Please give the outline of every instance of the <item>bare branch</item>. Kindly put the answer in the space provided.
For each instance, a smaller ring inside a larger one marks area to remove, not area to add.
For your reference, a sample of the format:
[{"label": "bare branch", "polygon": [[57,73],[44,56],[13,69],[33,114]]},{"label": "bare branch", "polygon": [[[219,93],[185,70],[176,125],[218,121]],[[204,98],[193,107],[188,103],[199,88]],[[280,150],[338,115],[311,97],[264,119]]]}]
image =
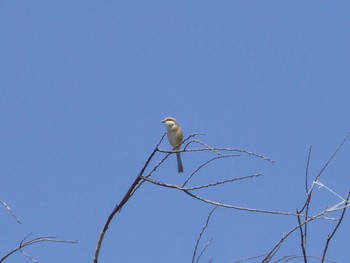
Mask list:
[{"label": "bare branch", "polygon": [[192,140],[186,144],[184,148],[186,150],[190,144],[195,143],[196,143],[203,146],[206,149],[215,153],[219,156],[222,156],[222,154],[220,153],[221,152],[212,147],[208,145],[201,141],[197,140]]},{"label": "bare branch", "polygon": [[116,214],[121,211],[122,207],[126,204],[131,197],[136,191],[144,182],[145,181],[142,176],[149,164],[152,159],[158,150],[159,145],[160,145],[164,138],[166,134],[166,132],[162,137],[153,151],[147,160],[145,164],[131,186],[130,187],[120,203],[116,205],[116,206],[110,214],[107,219],[100,234],[98,241],[97,246],[95,250],[94,263],[97,263],[98,261],[100,251],[106,231],[108,230],[109,225]]},{"label": "bare branch", "polygon": [[[301,211],[297,211],[297,217],[299,225],[301,240],[301,244],[304,262],[307,263],[307,257],[306,248],[308,224],[303,225],[302,227],[300,213],[306,208],[304,220],[306,221],[308,217],[309,211],[309,205],[311,198],[311,194],[309,198],[309,196],[307,196],[306,206],[305,205]],[[308,195],[309,191],[308,182],[308,178],[310,161],[312,150],[312,144],[309,148],[308,156],[307,161],[305,175],[305,190],[307,195]]]},{"label": "bare branch", "polygon": [[[287,255],[276,261],[274,262],[276,263],[281,262],[285,263],[289,262],[298,258],[301,258],[305,256],[297,255]],[[314,259],[321,259],[320,257],[314,256],[307,256],[307,258]],[[325,261],[329,262],[336,263],[335,261],[327,260]]]},{"label": "bare branch", "polygon": [[[181,152],[201,152],[212,151],[217,153],[218,152],[235,152],[244,153],[248,155],[256,157],[262,159],[271,163],[273,164],[276,162],[272,159],[264,156],[263,155],[248,151],[236,148],[217,148],[211,147],[213,148],[205,148],[189,149],[185,149],[178,151]],[[173,151],[162,150],[160,149],[159,148],[159,152],[166,153],[173,153]]]},{"label": "bare branch", "polygon": [[[272,163],[273,164],[276,162],[270,158],[263,156],[263,155],[248,151],[236,148],[212,148],[209,150],[213,151],[230,152],[235,152],[244,153],[251,156],[257,157],[264,160]],[[200,152],[207,151],[210,149],[205,149],[201,148],[203,149],[192,149],[184,150],[184,152]]]},{"label": "bare branch", "polygon": [[269,253],[264,259],[262,262],[264,263],[268,263],[277,252],[285,240],[295,231],[304,225],[312,221],[321,217],[328,212],[325,210],[313,217],[311,217],[306,220],[297,226],[292,229],[281,238],[281,239]]},{"label": "bare branch", "polygon": [[[335,151],[322,168],[314,180],[314,181],[318,181],[320,176],[322,175],[325,170],[334,158],[345,143],[348,139],[350,135],[350,132],[348,132],[348,133],[342,141]],[[308,191],[308,197],[303,207],[300,211],[302,211],[304,210],[307,205],[308,207],[311,201],[311,199],[313,188],[313,187],[309,190]]]},{"label": "bare branch", "polygon": [[341,216],[333,231],[329,237],[327,239],[325,247],[323,252],[322,261],[320,262],[324,262],[325,258],[330,242],[338,229],[340,225],[341,224],[345,214],[347,207],[349,199],[350,193],[350,191],[349,190],[346,200],[345,205],[342,212]]},{"label": "bare branch", "polygon": [[[202,250],[196,261],[196,263],[198,263],[202,256],[210,245],[212,243],[213,239],[212,237],[207,243],[203,249]],[[212,262],[213,260],[213,258],[211,258],[209,262]]]},{"label": "bare branch", "polygon": [[[196,133],[187,137],[182,143],[182,145],[185,145],[183,150],[180,150],[180,152],[201,152],[210,151],[215,153],[219,156],[223,156],[222,152],[237,152],[242,153],[259,158],[272,163],[273,164],[276,162],[270,158],[264,156],[253,152],[241,149],[235,148],[224,148],[212,147],[198,140],[192,140],[185,144],[185,142],[189,140],[189,139],[198,135],[204,135],[200,133]],[[193,143],[197,143],[203,146],[205,148],[191,149],[187,149],[190,144],[192,144]],[[159,149],[158,148],[159,152],[166,153],[173,153],[173,151],[168,151]]]},{"label": "bare branch", "polygon": [[264,176],[261,174],[256,174],[252,175],[244,176],[234,178],[221,181],[219,181],[212,183],[204,185],[191,187],[186,189],[187,190],[197,190],[205,188],[207,188],[224,184],[232,182],[246,179],[251,178],[262,176]]},{"label": "bare branch", "polygon": [[182,186],[184,187],[193,177],[198,171],[204,167],[209,163],[216,160],[224,158],[240,157],[239,156],[241,155],[221,155],[217,157],[215,157],[207,161],[202,164],[193,172],[192,173],[188,178],[183,184]]},{"label": "bare branch", "polygon": [[[278,211],[259,209],[244,207],[237,206],[223,203],[206,199],[198,195],[196,195],[191,192],[192,188],[182,188],[181,186],[177,185],[169,184],[157,181],[149,178],[144,177],[140,177],[144,180],[156,185],[181,191],[194,198],[205,203],[207,203],[216,206],[238,210],[250,212],[261,213],[271,214],[282,215],[295,216],[298,214],[290,212]],[[327,218],[330,219],[332,218]]]},{"label": "bare branch", "polygon": [[308,193],[309,189],[308,184],[308,180],[309,168],[310,160],[312,149],[312,144],[309,149],[307,161],[305,175],[305,184],[306,194]]},{"label": "bare branch", "polygon": [[192,263],[196,262],[197,263],[204,252],[210,244],[211,243],[211,239],[210,241],[207,245],[202,251],[196,261],[196,255],[198,247],[199,244],[201,240],[203,235],[207,228],[209,224],[210,219],[213,213],[217,208],[217,206],[213,208],[207,217],[205,224],[202,229],[196,242],[192,259]]},{"label": "bare branch", "polygon": [[248,261],[253,260],[266,256],[268,254],[264,254],[256,256],[240,259],[233,262],[234,263],[239,263]]},{"label": "bare branch", "polygon": [[22,251],[23,248],[30,246],[37,243],[46,242],[65,243],[75,244],[79,242],[78,241],[64,240],[60,240],[53,236],[44,236],[36,238],[34,238],[28,241],[24,241],[32,234],[29,234],[21,241],[19,246],[8,253],[0,259],[0,263],[3,263],[5,260],[6,259],[13,254],[18,251]]},{"label": "bare branch", "polygon": [[350,132],[348,132],[348,133],[340,144],[336,150],[329,159],[321,170],[316,177],[314,181],[317,181],[324,171],[328,166],[334,158],[345,143],[348,139],[350,135]]},{"label": "bare branch", "polygon": [[[298,216],[297,216],[300,232],[301,240],[301,244],[303,255],[304,263],[307,263],[306,245],[306,238],[305,233],[302,226],[301,221],[300,214],[299,216],[299,211],[297,211]],[[307,224],[305,224],[304,227],[305,230],[307,225]]]},{"label": "bare branch", "polygon": [[20,220],[19,220],[11,209],[4,201],[0,200],[0,202],[8,211],[11,215],[17,222],[17,223],[21,224]]}]

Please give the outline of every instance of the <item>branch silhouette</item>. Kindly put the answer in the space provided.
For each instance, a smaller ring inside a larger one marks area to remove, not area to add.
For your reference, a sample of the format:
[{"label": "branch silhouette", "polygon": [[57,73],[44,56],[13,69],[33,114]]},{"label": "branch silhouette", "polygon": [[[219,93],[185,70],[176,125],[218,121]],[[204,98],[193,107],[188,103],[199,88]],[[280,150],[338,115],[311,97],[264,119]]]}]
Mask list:
[{"label": "branch silhouette", "polygon": [[2,263],[10,256],[15,253],[19,251],[26,257],[32,261],[35,262],[39,262],[35,260],[23,251],[23,249],[29,246],[39,243],[47,242],[64,243],[76,244],[79,241],[65,240],[60,240],[53,236],[44,236],[35,238],[28,240],[27,241],[28,237],[32,234],[28,234],[20,243],[20,245],[5,255],[0,259],[0,263]]},{"label": "branch silhouette", "polygon": [[[311,159],[312,147],[309,148],[305,174],[305,179],[306,199],[301,209],[295,212],[287,211],[282,211],[245,207],[237,205],[209,199],[195,192],[201,189],[201,191],[244,180],[255,179],[263,175],[259,173],[233,177],[204,184],[189,186],[193,178],[210,163],[224,159],[240,157],[244,155],[259,159],[274,164],[274,160],[261,154],[237,148],[213,147],[195,138],[204,133],[198,133],[190,135],[182,142],[183,148],[180,152],[195,154],[201,152],[208,152],[214,154],[214,156],[204,161],[185,178],[181,184],[174,184],[154,179],[152,177],[161,165],[162,166],[169,156],[175,153],[174,151],[168,151],[159,148],[166,134],[163,135],[143,166],[139,173],[125,194],[121,201],[117,204],[109,215],[103,227],[98,239],[93,262],[98,263],[99,256],[105,235],[111,222],[129,200],[144,183],[150,183],[158,187],[169,188],[183,193],[203,203],[214,206],[207,219],[206,225],[203,228],[197,240],[193,255],[192,262],[199,262],[201,255],[205,252],[211,241],[205,246],[201,253],[197,256],[198,246],[203,234],[207,227],[211,216],[215,209],[219,207],[255,213],[275,215],[291,216],[296,217],[298,224],[286,233],[268,253],[255,257],[245,258],[248,260],[255,258],[263,258],[262,262],[270,262],[276,255],[284,243],[295,231],[299,230],[301,238],[302,255],[291,255],[282,257],[285,261],[289,261],[295,258],[303,258],[304,262],[309,258],[319,258],[326,261],[325,257],[329,245],[339,227],[342,222],[348,204],[349,194],[342,202],[313,215],[309,212],[315,186],[320,185],[334,194],[335,192],[330,190],[318,180],[350,136],[350,131],[333,154],[315,177],[310,188],[308,184],[309,176],[309,167]],[[307,226],[313,221],[318,219],[337,221],[335,228],[327,240],[322,257],[308,255],[306,244],[308,236]],[[163,154],[163,156],[157,164],[150,166],[151,162],[155,157],[157,153]],[[340,218],[330,217],[329,214],[342,210],[342,214]],[[199,148],[189,148],[194,146],[199,146]],[[235,262],[243,262],[244,260]]]},{"label": "branch silhouette", "polygon": [[[261,159],[271,163],[275,163],[272,159],[253,152],[235,148],[221,148],[211,147],[204,143],[194,138],[197,136],[203,135],[203,133],[197,133],[189,135],[182,143],[185,148],[179,152],[188,152],[193,153],[207,151],[219,155],[205,162],[200,166],[184,181],[183,186],[176,186],[156,181],[150,178],[170,155],[175,153],[172,151],[161,150],[159,147],[163,141],[166,134],[165,132],[150,155],[139,173],[120,202],[115,207],[109,215],[103,227],[97,242],[93,262],[98,263],[99,256],[105,235],[111,222],[116,215],[130,199],[141,186],[144,182],[149,182],[159,186],[177,189],[182,191],[195,199],[214,205],[230,208],[240,209],[249,211],[253,211],[256,209],[247,209],[220,203],[205,199],[190,192],[191,191],[217,186],[237,181],[262,176],[258,174],[232,178],[225,180],[214,182],[209,184],[185,188],[185,185],[188,184],[195,174],[209,163],[224,158],[238,157],[241,155],[235,154],[226,154],[226,152],[236,152]],[[149,166],[156,153],[162,153],[166,155],[145,175],[145,171]],[[198,144],[204,148],[188,149],[191,144]],[[259,210],[262,212],[265,210]],[[266,209],[265,212],[269,212]]]}]

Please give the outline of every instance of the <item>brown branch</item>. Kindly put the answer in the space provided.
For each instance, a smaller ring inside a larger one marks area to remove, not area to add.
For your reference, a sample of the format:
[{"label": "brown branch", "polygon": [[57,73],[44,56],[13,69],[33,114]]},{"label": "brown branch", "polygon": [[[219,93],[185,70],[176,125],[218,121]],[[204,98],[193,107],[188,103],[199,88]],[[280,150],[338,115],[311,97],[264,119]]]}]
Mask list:
[{"label": "brown branch", "polygon": [[222,154],[220,153],[221,152],[212,147],[208,145],[201,141],[197,140],[192,140],[186,144],[184,148],[186,151],[187,147],[189,147],[190,144],[196,143],[203,146],[206,149],[215,153],[219,156],[222,156]]},{"label": "brown branch", "polygon": [[8,211],[11,215],[17,222],[17,223],[21,224],[20,220],[19,220],[11,209],[4,201],[0,200],[0,202]]},{"label": "brown branch", "polygon": [[[273,164],[276,162],[272,159],[264,156],[263,155],[248,151],[236,148],[198,148],[194,149],[185,149],[178,151],[181,152],[203,152],[212,151],[217,152],[215,151],[230,152],[235,152],[244,153],[248,155],[256,157],[262,159],[271,163]],[[173,153],[173,151],[170,151],[159,149],[159,152],[166,153]]]},{"label": "brown branch", "polygon": [[[212,243],[213,239],[214,238],[211,238],[202,250],[196,261],[196,263],[198,263],[202,256],[210,245]],[[212,259],[208,262],[212,262],[213,260],[213,258],[210,258]]]},{"label": "brown branch", "polygon": [[306,221],[308,217],[309,213],[309,206],[311,198],[311,195],[309,199],[308,192],[309,194],[308,180],[309,168],[312,150],[312,144],[309,148],[309,149],[306,166],[305,175],[305,189],[307,197],[306,201],[307,205],[303,207],[304,208],[300,211],[297,210],[297,217],[299,225],[301,241],[301,244],[304,262],[307,263],[307,255],[306,250],[307,234],[308,224],[305,224],[303,228],[301,221],[300,213],[306,208],[304,220]]},{"label": "brown branch", "polygon": [[[201,152],[210,151],[215,153],[220,156],[224,155],[220,152],[237,152],[242,153],[259,158],[272,163],[273,164],[276,162],[272,159],[268,157],[266,157],[260,154],[245,150],[236,148],[226,148],[212,147],[198,140],[192,140],[187,143],[185,143],[185,142],[194,137],[198,135],[204,135],[201,133],[197,133],[187,137],[182,143],[182,145],[185,145],[183,150],[179,151],[182,152]],[[193,143],[197,143],[203,146],[205,148],[191,149],[187,149],[190,144],[192,144]],[[173,151],[168,151],[159,149],[159,152],[166,153],[173,153]]]},{"label": "brown branch", "polygon": [[[307,162],[305,175],[306,179],[306,194],[308,195],[309,190],[308,183],[308,177],[310,161],[312,150],[312,144],[309,149],[308,157]],[[308,224],[305,224],[304,227],[303,239],[304,241],[303,245],[304,250],[303,253],[304,257],[306,256],[307,244],[308,228]],[[307,220],[309,213],[311,197],[312,193],[310,193],[310,198],[307,198],[308,201],[306,201],[306,207],[304,220]],[[301,228],[302,230],[302,227]]]},{"label": "brown branch", "polygon": [[281,246],[282,244],[291,234],[302,226],[316,219],[318,219],[322,217],[323,215],[327,213],[327,210],[325,210],[323,211],[317,215],[309,218],[303,222],[299,225],[290,230],[289,232],[284,235],[281,239],[275,246],[268,254],[264,259],[262,262],[264,263],[268,263],[277,252]]},{"label": "brown branch", "polygon": [[306,228],[307,224],[304,225],[304,230],[303,229],[301,222],[301,218],[299,214],[299,211],[297,211],[297,217],[300,231],[301,241],[302,252],[303,254],[304,263],[307,263],[306,245],[306,238],[305,233],[304,231]]},{"label": "brown branch", "polygon": [[309,148],[308,156],[307,161],[305,175],[305,188],[306,194],[307,194],[309,190],[308,185],[308,181],[309,167],[311,155],[312,149],[312,144]]},{"label": "brown branch", "polygon": [[321,170],[316,177],[314,181],[317,181],[321,175],[331,162],[334,158],[345,143],[348,139],[350,135],[350,132],[348,132],[348,133],[340,144],[336,150],[329,159]]},{"label": "brown branch", "polygon": [[136,191],[144,182],[145,181],[142,176],[149,164],[152,159],[158,150],[158,148],[160,144],[163,140],[166,134],[164,134],[155,148],[147,160],[145,164],[136,178],[126,193],[120,203],[116,205],[116,206],[110,214],[107,219],[100,234],[98,241],[97,246],[95,250],[94,263],[98,263],[98,260],[100,251],[106,231],[107,231],[112,220],[117,213],[121,211],[122,207],[126,204],[131,197]]},{"label": "brown branch", "polygon": [[345,214],[346,210],[348,206],[349,197],[350,195],[350,191],[349,191],[347,196],[343,210],[340,218],[333,231],[329,237],[327,239],[326,244],[324,249],[322,258],[321,262],[323,263],[325,259],[326,254],[329,246],[330,242],[334,236],[340,225],[341,224]]},{"label": "brown branch", "polygon": [[[335,151],[325,164],[317,175],[314,181],[318,181],[319,177],[320,177],[331,162],[334,158],[345,143],[348,139],[350,135],[350,132],[348,132],[348,133],[342,141]],[[305,203],[303,208],[300,210],[302,211],[304,210],[306,206],[308,206],[311,201],[311,197],[313,189],[313,187],[309,190],[308,191],[308,197]]]},{"label": "brown branch", "polygon": [[198,171],[204,167],[209,163],[218,159],[227,158],[238,157],[241,155],[220,155],[222,156],[215,157],[211,159],[208,160],[202,164],[193,172],[192,173],[188,178],[183,184],[182,186],[184,187],[193,177]]},{"label": "brown branch", "polygon": [[208,227],[209,225],[210,219],[212,215],[217,208],[217,206],[213,208],[207,217],[205,224],[202,229],[197,240],[196,239],[196,244],[194,250],[192,259],[192,263],[196,262],[197,263],[202,255],[209,245],[210,245],[211,241],[205,247],[202,251],[196,261],[196,255],[198,247],[199,244],[201,240],[204,233]]},{"label": "brown branch", "polygon": [[46,242],[65,243],[75,244],[79,242],[78,241],[64,240],[59,240],[55,238],[57,237],[51,236],[45,236],[32,239],[28,241],[24,241],[32,234],[30,234],[27,236],[21,241],[19,246],[11,251],[5,255],[0,259],[0,263],[3,263],[7,258],[13,254],[18,251],[22,251],[23,248],[30,246],[37,243]]},{"label": "brown branch", "polygon": [[263,176],[262,174],[255,174],[253,175],[243,176],[229,179],[221,181],[219,181],[212,183],[204,185],[197,186],[186,188],[186,190],[197,190],[205,188],[207,188],[224,184],[242,180],[256,177]]},{"label": "brown branch", "polygon": [[[286,263],[292,261],[296,260],[295,259],[304,257],[305,256],[297,255],[287,255],[276,261],[274,262],[276,263],[281,262]],[[321,259],[320,257],[316,256],[307,256],[307,258],[314,259]],[[336,263],[335,261],[327,260],[325,261],[329,262]]]},{"label": "brown branch", "polygon": [[298,214],[294,213],[281,211],[266,210],[262,209],[257,209],[245,207],[242,207],[215,201],[210,200],[194,194],[191,192],[192,188],[184,188],[178,185],[169,184],[157,181],[149,178],[143,177],[141,177],[142,179],[158,186],[169,188],[181,191],[190,196],[196,199],[205,203],[226,208],[238,210],[243,211],[259,213],[273,214],[280,215],[295,216]]},{"label": "brown branch", "polygon": [[260,258],[266,255],[267,254],[264,254],[256,256],[240,259],[233,262],[234,263],[239,263],[252,260]]}]

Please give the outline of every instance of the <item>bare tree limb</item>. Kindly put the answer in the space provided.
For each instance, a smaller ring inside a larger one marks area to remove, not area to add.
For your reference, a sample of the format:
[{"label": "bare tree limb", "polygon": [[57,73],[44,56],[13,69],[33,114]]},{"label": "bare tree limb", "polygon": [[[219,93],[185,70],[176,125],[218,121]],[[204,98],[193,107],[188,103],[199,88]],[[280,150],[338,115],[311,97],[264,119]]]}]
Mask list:
[{"label": "bare tree limb", "polygon": [[216,160],[224,158],[240,157],[239,156],[241,155],[220,155],[220,156],[212,158],[213,159],[210,159],[202,164],[193,172],[192,173],[188,178],[183,184],[182,186],[184,187],[193,177],[198,171],[204,167],[209,163]]},{"label": "bare tree limb", "polygon": [[[307,263],[306,240],[307,242],[307,230],[308,224],[303,225],[302,227],[300,213],[303,211],[297,211],[297,217],[299,225],[301,241],[301,246],[303,255],[304,263]],[[309,168],[312,150],[312,144],[309,148],[309,150],[307,160],[305,175],[305,189],[306,195],[308,195],[309,189],[308,184],[308,180]],[[306,208],[304,220],[306,221],[308,217],[309,211],[309,203],[311,199],[312,198],[307,198],[307,205],[303,207]]]},{"label": "bare tree limb", "polygon": [[[213,239],[212,237],[207,243],[203,249],[202,250],[196,261],[196,263],[198,263],[202,256],[210,245],[212,243]],[[211,258],[209,262],[212,262],[213,260],[213,258]]]},{"label": "bare tree limb", "polygon": [[192,263],[196,262],[197,263],[204,252],[210,244],[212,239],[210,241],[205,247],[202,251],[197,259],[196,260],[197,249],[198,251],[198,246],[201,240],[204,233],[208,227],[209,225],[210,219],[212,215],[217,208],[217,206],[213,208],[207,217],[205,224],[202,229],[200,233],[198,239],[197,237],[196,244],[194,250],[192,259]]},{"label": "bare tree limb", "polygon": [[219,181],[212,183],[204,185],[197,186],[186,188],[186,190],[199,190],[205,188],[207,188],[224,184],[229,183],[246,179],[250,179],[251,178],[263,176],[262,174],[252,174],[254,175],[242,176],[238,177],[224,180],[223,181]]},{"label": "bare tree limb", "polygon": [[28,234],[20,243],[20,245],[5,255],[0,259],[0,263],[3,263],[7,258],[13,254],[18,251],[22,251],[23,248],[30,246],[37,243],[47,242],[64,243],[76,244],[79,241],[64,240],[60,240],[53,236],[44,236],[36,238],[26,241],[31,234]]},{"label": "bare tree limb", "polygon": [[[323,211],[313,216],[309,216],[309,210],[314,187],[318,183],[321,176],[350,136],[350,131],[335,151],[322,168],[315,178],[311,187],[309,189],[309,169],[312,150],[312,146],[310,146],[307,161],[305,175],[305,186],[307,197],[302,209],[298,210],[294,213],[286,211],[277,211],[244,207],[211,200],[194,193],[194,191],[213,187],[245,179],[261,176],[261,174],[256,174],[238,177],[190,187],[186,186],[193,177],[203,168],[210,163],[220,159],[232,157],[238,157],[244,154],[262,159],[271,163],[276,163],[272,159],[256,153],[236,148],[222,148],[212,147],[203,142],[193,138],[199,135],[204,135],[200,133],[189,135],[181,144],[185,147],[178,152],[213,152],[216,156],[206,161],[194,170],[184,182],[181,186],[158,181],[150,178],[156,171],[174,151],[167,151],[159,148],[166,134],[165,133],[149,157],[141,170],[119,204],[111,212],[100,234],[95,252],[94,263],[98,263],[98,259],[104,236],[110,224],[114,217],[130,199],[141,186],[145,182],[149,182],[157,186],[178,190],[193,198],[205,203],[215,206],[208,216],[206,223],[197,239],[193,254],[192,263],[197,263],[210,244],[211,239],[198,256],[198,247],[204,232],[208,226],[211,215],[217,207],[221,207],[249,212],[292,216],[296,216],[298,220],[298,225],[285,234],[281,239],[265,257],[262,262],[269,262],[276,254],[286,239],[294,232],[299,229],[301,237],[301,244],[303,255],[295,255],[283,257],[289,261],[296,257],[303,257],[305,263],[309,257],[306,252],[307,232],[307,227],[310,222],[317,219],[323,219],[338,220],[338,219],[327,217],[326,214],[343,209],[342,215],[332,234],[328,237],[324,252],[324,258],[329,244],[342,221],[348,202],[349,196],[347,197],[345,207],[340,208],[341,203]],[[146,169],[157,152],[165,153],[165,156],[153,167],[149,173],[145,174]],[[189,149],[193,144],[200,145],[201,148]],[[231,153],[240,153],[238,154],[229,154]]]},{"label": "bare tree limb", "polygon": [[[278,211],[259,209],[244,207],[242,207],[215,201],[207,199],[204,198],[191,192],[192,188],[182,188],[182,186],[164,183],[149,178],[141,177],[146,181],[150,182],[153,184],[160,186],[177,190],[181,191],[190,196],[200,201],[216,206],[238,210],[250,212],[261,213],[272,214],[281,215],[294,216],[298,215],[295,213],[282,211]],[[259,176],[261,175],[257,174],[253,176]],[[332,218],[323,218],[326,219],[334,219]]]},{"label": "bare tree limb", "polygon": [[264,259],[262,262],[264,263],[268,263],[277,252],[281,246],[282,244],[291,234],[302,226],[314,220],[319,218],[328,212],[326,211],[328,210],[324,210],[317,215],[308,219],[301,223],[301,225],[298,224],[297,226],[292,229],[281,238],[281,239],[275,246],[268,254]]},{"label": "bare tree limb", "polygon": [[[339,222],[338,223],[330,239],[332,238],[335,232],[339,226],[344,215],[345,211],[344,211],[348,206],[349,193],[348,196],[346,200],[345,205],[343,208],[341,208],[337,205],[338,208],[334,209],[334,206],[329,209],[328,208],[322,211],[318,214],[315,216],[310,216],[307,218],[305,218],[304,222],[301,222],[301,220],[298,220],[299,224],[284,235],[281,239],[269,253],[262,262],[267,263],[271,260],[280,248],[283,243],[292,233],[298,229],[300,229],[312,221],[324,217],[325,214],[332,212],[339,211],[337,210],[343,209],[343,212],[341,218],[337,220]],[[303,256],[305,262],[305,253]],[[297,215],[301,216],[301,214],[297,213]],[[306,256],[307,259],[310,256]]]},{"label": "bare tree limb", "polygon": [[[348,133],[342,141],[335,151],[322,168],[315,178],[314,181],[318,181],[320,177],[331,162],[348,139],[350,135],[350,132],[348,132]],[[308,197],[304,205],[304,207],[299,211],[303,211],[305,208],[305,207],[309,205],[311,201],[311,197],[313,189],[312,187],[309,191],[308,189]]]},{"label": "bare tree limb", "polygon": [[94,263],[97,263],[98,261],[100,251],[106,231],[107,231],[110,223],[116,214],[121,211],[122,207],[127,203],[130,198],[140,186],[144,183],[144,179],[142,179],[142,176],[149,164],[153,157],[156,153],[160,144],[163,140],[166,134],[164,134],[155,148],[147,160],[145,164],[136,178],[119,204],[117,204],[115,208],[113,210],[108,217],[108,218],[104,225],[99,237],[96,249],[95,250]]},{"label": "bare tree limb", "polygon": [[[303,258],[305,256],[299,255],[288,255],[274,262],[276,263],[281,262],[286,263],[291,261],[295,261],[294,260],[299,258]],[[307,259],[321,259],[320,257],[314,256],[307,256]],[[326,260],[327,262],[336,263],[335,261],[327,260]]]},{"label": "bare tree limb", "polygon": [[323,263],[325,259],[326,254],[329,246],[330,242],[334,236],[340,225],[341,224],[345,214],[346,210],[348,206],[349,196],[350,196],[350,192],[349,190],[346,200],[345,205],[342,212],[341,216],[333,231],[329,237],[327,239],[326,244],[324,249],[322,258],[321,262]]},{"label": "bare tree limb", "polygon": [[11,215],[17,222],[17,223],[21,224],[20,220],[19,220],[11,209],[4,201],[0,200],[0,202],[8,211]]},{"label": "bare tree limb", "polygon": [[309,169],[310,161],[312,150],[312,144],[309,148],[308,156],[307,161],[305,175],[305,188],[306,194],[307,194],[309,190],[308,183],[308,179]]},{"label": "bare tree limb", "polygon": [[[235,152],[244,153],[251,156],[257,157],[273,164],[276,162],[272,159],[264,156],[263,155],[248,151],[236,148],[217,148],[211,147],[213,148],[207,148],[189,149],[185,149],[178,151],[181,152],[203,152],[212,151],[217,153],[218,152]],[[173,151],[170,151],[159,149],[159,152],[164,153],[173,153]]]},{"label": "bare tree limb", "polygon": [[307,224],[304,225],[304,230],[303,229],[300,216],[299,213],[299,211],[297,211],[297,217],[299,225],[301,239],[301,243],[302,251],[303,255],[304,263],[307,263],[306,245],[306,240],[305,233],[304,231],[306,228]]},{"label": "bare tree limb", "polygon": [[250,257],[245,258],[234,261],[233,263],[239,263],[248,261],[253,260],[266,256],[268,254],[263,254],[261,255]]}]

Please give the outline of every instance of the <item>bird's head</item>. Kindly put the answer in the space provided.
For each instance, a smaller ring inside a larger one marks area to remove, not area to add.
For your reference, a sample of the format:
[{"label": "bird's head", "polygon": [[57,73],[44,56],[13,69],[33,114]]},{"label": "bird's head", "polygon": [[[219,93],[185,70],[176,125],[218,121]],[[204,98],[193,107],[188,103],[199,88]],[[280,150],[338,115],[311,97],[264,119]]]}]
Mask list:
[{"label": "bird's head", "polygon": [[174,127],[172,126],[177,125],[177,123],[175,119],[171,117],[169,117],[165,118],[163,121],[162,119],[162,123],[163,123],[169,128]]}]

